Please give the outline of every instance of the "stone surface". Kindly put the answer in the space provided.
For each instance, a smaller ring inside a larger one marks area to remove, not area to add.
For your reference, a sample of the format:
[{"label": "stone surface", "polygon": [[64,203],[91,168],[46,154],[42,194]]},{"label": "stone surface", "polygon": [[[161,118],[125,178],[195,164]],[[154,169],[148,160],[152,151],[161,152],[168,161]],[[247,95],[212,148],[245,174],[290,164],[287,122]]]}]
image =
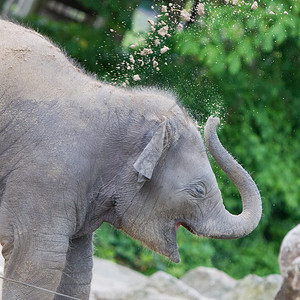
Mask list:
[{"label": "stone surface", "polygon": [[[254,300],[273,300],[282,282],[281,275],[270,275],[264,278],[254,275],[249,275],[240,280],[235,280],[223,272],[213,268],[199,267],[190,271],[180,280],[166,273],[160,271],[149,277],[145,276],[126,267],[118,265],[112,262],[96,258],[94,258],[94,266],[90,300],[135,300],[139,299],[148,300]],[[3,259],[0,254],[0,275],[3,271]],[[2,280],[0,280],[0,300],[1,298],[1,292]]]},{"label": "stone surface", "polygon": [[283,277],[283,283],[280,290],[276,296],[276,300],[283,300],[287,299],[300,300],[300,224],[294,228],[290,231],[287,234],[283,240],[280,248],[279,261],[280,270]]},{"label": "stone surface", "polygon": [[300,257],[300,224],[299,224],[287,233],[287,234],[283,240],[280,249],[279,260],[278,258],[280,270],[282,276],[285,277],[288,275],[288,270],[290,267],[293,261],[298,257]]},{"label": "stone surface", "polygon": [[189,285],[198,291],[201,295],[219,300],[273,300],[282,282],[282,277],[279,275],[270,275],[264,278],[254,275],[249,275],[239,281],[232,278],[225,273],[213,268],[199,267],[188,272],[182,277],[182,281]]},{"label": "stone surface", "polygon": [[128,268],[109,261],[97,258],[94,258],[93,279],[92,278],[91,298],[92,300],[96,299],[107,300],[122,299],[134,289],[144,285],[147,281],[147,277],[139,273]]},{"label": "stone surface", "polygon": [[151,300],[215,300],[200,295],[197,291],[183,282],[172,276],[164,272],[160,271],[151,276],[145,281],[137,283],[135,287],[125,288],[122,284],[122,289],[116,289],[110,288],[105,296],[103,292],[101,293],[95,293],[93,290],[93,297],[97,300],[109,300],[113,299],[120,300],[137,300],[135,299]]},{"label": "stone surface", "polygon": [[[148,294],[149,299],[152,299],[152,296],[154,296],[153,291],[160,293],[162,297],[167,299],[194,300],[209,300],[211,299],[203,296],[197,291],[193,288],[186,284],[182,281],[164,272],[160,271],[150,276],[145,286],[140,289],[140,293],[144,291]],[[129,299],[145,299],[143,298],[133,297]],[[137,294],[133,295],[137,297]]]},{"label": "stone surface", "polygon": [[263,278],[256,275],[249,275],[238,281],[235,287],[231,292],[226,295],[227,296],[226,300],[273,300],[282,283],[282,277],[279,275],[270,275]]},{"label": "stone surface", "polygon": [[283,277],[283,282],[281,287],[277,295],[276,296],[275,300],[284,300],[289,299],[296,300],[300,300],[300,275],[299,277],[300,269],[300,256],[293,261],[293,262],[288,270],[287,276]]},{"label": "stone surface", "polygon": [[198,291],[186,284],[182,281],[164,272],[160,271],[154,274],[148,279],[147,286],[155,289],[161,293],[164,293],[174,297],[177,296],[177,297],[181,297],[184,299],[197,300],[204,299],[204,297],[200,295]]},{"label": "stone surface", "polygon": [[[4,262],[4,260],[1,254],[2,249],[0,245],[0,276],[4,275],[3,274]],[[2,281],[4,280],[0,279],[0,300],[2,297]]]},{"label": "stone surface", "polygon": [[213,268],[201,267],[192,270],[186,273],[181,279],[181,280],[195,289],[202,295],[208,297],[215,298],[219,300],[225,299],[226,294],[234,289],[237,281],[223,272]]}]

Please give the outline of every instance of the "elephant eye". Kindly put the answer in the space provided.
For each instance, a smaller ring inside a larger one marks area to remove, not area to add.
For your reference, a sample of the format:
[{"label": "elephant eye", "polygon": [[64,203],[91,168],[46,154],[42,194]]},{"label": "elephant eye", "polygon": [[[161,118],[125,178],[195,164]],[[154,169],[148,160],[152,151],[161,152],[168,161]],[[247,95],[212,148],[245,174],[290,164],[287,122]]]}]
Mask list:
[{"label": "elephant eye", "polygon": [[206,194],[206,190],[204,185],[202,183],[200,184],[194,185],[187,188],[186,190],[192,197],[197,198],[201,198]]}]

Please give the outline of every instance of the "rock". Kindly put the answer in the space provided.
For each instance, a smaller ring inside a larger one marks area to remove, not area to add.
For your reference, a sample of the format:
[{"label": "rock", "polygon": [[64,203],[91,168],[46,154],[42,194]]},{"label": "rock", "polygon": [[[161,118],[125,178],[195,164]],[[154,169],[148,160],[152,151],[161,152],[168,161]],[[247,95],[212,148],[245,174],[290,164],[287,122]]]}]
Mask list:
[{"label": "rock", "polygon": [[145,285],[133,291],[128,296],[123,299],[126,300],[134,300],[138,299],[149,300],[202,300],[215,300],[200,295],[197,291],[180,280],[164,272],[160,271],[150,276]]},{"label": "rock", "polygon": [[282,281],[282,277],[279,275],[270,275],[263,278],[256,275],[249,275],[238,281],[234,289],[231,293],[227,294],[227,300],[273,300],[277,292],[281,285]]},{"label": "rock", "polygon": [[[213,268],[199,267],[190,271],[180,280],[166,273],[160,271],[148,277],[141,274],[128,268],[106,260],[94,258],[93,278],[91,288],[91,295],[90,300],[135,300],[139,299],[148,300],[254,300],[273,300],[282,282],[282,277],[279,275],[270,275],[264,278],[254,275],[249,275],[238,281],[232,278],[223,272]],[[0,254],[0,274],[2,274],[4,262]],[[1,292],[2,280],[0,280],[0,300],[1,298]],[[282,299],[299,299],[297,298],[279,298]],[[295,266],[298,266],[299,260]]]},{"label": "rock", "polygon": [[182,277],[182,281],[189,285],[198,291],[201,295],[221,300],[273,300],[282,282],[282,277],[279,275],[270,275],[264,278],[254,275],[249,275],[238,281],[227,275],[227,274],[216,269],[203,267],[198,267],[198,268],[191,270]]},{"label": "rock", "polygon": [[139,299],[148,300],[186,300],[187,298],[176,297],[163,294],[160,293],[156,290],[152,288],[145,288],[147,289],[143,289],[137,290],[133,292],[125,298],[115,299],[118,300],[135,300]]},{"label": "rock", "polygon": [[276,296],[275,300],[285,300],[287,299],[300,300],[300,257],[299,257],[295,259],[294,260],[291,265],[287,272],[287,276],[283,277],[283,282],[281,287],[277,295]]},{"label": "rock", "polygon": [[147,289],[143,289],[136,291],[126,298],[126,300],[134,300],[138,299],[149,300],[186,300],[186,298],[177,297],[165,295],[158,292],[154,289],[149,289],[149,288]]},{"label": "rock", "polygon": [[[1,251],[2,249],[0,245],[0,276],[4,275],[3,274],[4,264],[4,260],[2,254],[1,256]],[[0,279],[0,299],[2,299],[2,281],[4,280]]]},{"label": "rock", "polygon": [[128,268],[106,260],[97,258],[94,257],[93,277],[91,287],[91,299],[100,300],[121,300],[134,289],[138,287],[143,286],[147,281],[147,277],[139,273]]},{"label": "rock", "polygon": [[192,270],[186,273],[181,279],[184,282],[198,291],[202,295],[208,297],[214,298],[220,300],[226,299],[226,294],[234,289],[237,283],[237,281],[223,272],[213,268],[201,267]]},{"label": "rock", "polygon": [[288,270],[290,267],[293,261],[298,257],[300,257],[300,224],[299,224],[287,233],[287,234],[283,240],[280,249],[279,260],[278,258],[280,270],[282,276],[285,277],[288,275]]},{"label": "rock", "polygon": [[160,271],[152,275],[148,280],[147,286],[151,288],[154,288],[161,293],[164,293],[169,295],[175,297],[175,296],[180,297],[183,299],[196,300],[208,299],[208,298],[201,296],[198,291],[186,284],[182,281],[164,272]]},{"label": "rock", "polygon": [[283,277],[283,283],[280,290],[276,296],[276,300],[292,299],[296,300],[300,300],[300,224],[296,226],[296,227],[289,231],[283,240],[280,248],[279,261],[280,270]]}]

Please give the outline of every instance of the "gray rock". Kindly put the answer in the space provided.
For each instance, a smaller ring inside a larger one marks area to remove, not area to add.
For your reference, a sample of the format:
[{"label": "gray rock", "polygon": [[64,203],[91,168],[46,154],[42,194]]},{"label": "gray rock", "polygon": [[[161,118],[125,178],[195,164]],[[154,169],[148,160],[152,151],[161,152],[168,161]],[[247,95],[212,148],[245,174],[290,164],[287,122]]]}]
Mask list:
[{"label": "gray rock", "polygon": [[182,297],[182,299],[197,300],[201,300],[208,299],[206,300],[210,299],[202,296],[198,291],[186,284],[182,281],[164,272],[160,271],[154,274],[150,277],[148,281],[147,286],[151,288],[154,288],[161,293],[164,293],[168,295],[173,296]]},{"label": "gray rock", "polygon": [[283,282],[279,291],[277,295],[276,296],[275,300],[285,300],[287,299],[300,300],[300,256],[295,259],[294,259],[287,270],[287,275],[283,277]]},{"label": "gray rock", "polygon": [[137,290],[126,296],[126,298],[116,299],[119,300],[185,300],[188,298],[176,297],[167,295],[159,292],[155,289],[151,288],[144,288],[146,289],[141,289]]},{"label": "gray rock", "polygon": [[[143,275],[130,269],[102,259],[94,258],[94,266],[90,300],[189,300],[273,300],[282,282],[282,277],[279,275],[270,275],[264,278],[254,275],[249,275],[238,281],[232,278],[223,272],[213,268],[199,267],[190,271],[180,280],[164,272],[158,272],[149,277]],[[2,274],[4,262],[0,254],[0,274]],[[0,300],[1,298],[1,292],[2,280],[0,280]]]},{"label": "gray rock", "polygon": [[216,269],[203,267],[199,267],[190,271],[182,277],[182,281],[189,285],[198,291],[201,295],[219,300],[273,300],[282,282],[282,277],[279,275],[270,275],[264,278],[254,275],[249,275],[240,280],[236,280],[229,276],[227,274]]},{"label": "gray rock", "polygon": [[172,300],[170,299],[179,300],[215,300],[201,295],[194,289],[186,284],[180,280],[164,272],[160,271],[150,276],[147,282],[144,286],[139,288],[135,290],[124,298],[124,300],[134,300],[138,299],[149,300]]},{"label": "gray rock", "polygon": [[287,277],[289,269],[292,263],[296,258],[300,257],[300,224],[299,224],[287,233],[282,242],[280,249],[279,258],[278,260],[281,274],[283,277]]},{"label": "gray rock", "polygon": [[236,287],[237,281],[223,272],[213,268],[201,267],[192,270],[186,273],[181,279],[184,282],[198,291],[202,295],[208,297],[214,298],[220,300],[227,299],[226,294],[230,292]]},{"label": "gray rock", "polygon": [[256,275],[248,275],[239,281],[232,292],[226,295],[227,296],[226,300],[273,300],[282,283],[282,277],[279,275],[270,275],[262,278]]},{"label": "gray rock", "polygon": [[94,257],[93,277],[91,287],[91,300],[121,300],[134,289],[135,289],[141,286],[144,286],[147,281],[147,277],[139,273],[128,268],[109,261],[97,258]]},{"label": "gray rock", "polygon": [[[2,248],[0,245],[0,276],[4,275],[3,274],[4,262],[4,260],[1,254]],[[2,299],[2,281],[4,280],[0,279],[0,299]]]},{"label": "gray rock", "polygon": [[280,300],[291,299],[300,300],[300,224],[294,228],[290,231],[287,234],[283,240],[280,249],[279,259],[279,263],[281,274],[284,278],[283,283],[279,292],[276,297],[276,300]]}]

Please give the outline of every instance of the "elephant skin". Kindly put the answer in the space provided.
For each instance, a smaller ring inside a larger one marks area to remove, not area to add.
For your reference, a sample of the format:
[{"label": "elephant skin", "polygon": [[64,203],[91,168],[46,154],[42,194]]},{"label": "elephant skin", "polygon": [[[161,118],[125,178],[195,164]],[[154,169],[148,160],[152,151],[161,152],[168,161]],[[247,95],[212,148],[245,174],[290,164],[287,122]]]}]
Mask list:
[{"label": "elephant skin", "polygon": [[[151,249],[170,258],[173,262],[180,262],[175,234],[180,224],[197,235],[216,238],[238,238],[249,234],[257,225],[261,216],[261,201],[257,187],[249,175],[221,145],[216,133],[219,118],[209,118],[204,132],[207,146],[216,161],[238,188],[243,202],[243,212],[239,215],[232,215],[225,209],[215,176],[211,168],[203,141],[195,123],[170,93],[152,89],[128,89],[116,87],[99,81],[87,74],[69,59],[48,39],[31,30],[7,21],[0,20],[0,230],[0,237],[5,264],[4,276],[8,278],[82,299],[88,299],[92,274],[92,233],[105,221],[124,231]],[[3,300],[30,299],[44,300],[65,298],[47,292],[7,281],[3,285]]]}]

